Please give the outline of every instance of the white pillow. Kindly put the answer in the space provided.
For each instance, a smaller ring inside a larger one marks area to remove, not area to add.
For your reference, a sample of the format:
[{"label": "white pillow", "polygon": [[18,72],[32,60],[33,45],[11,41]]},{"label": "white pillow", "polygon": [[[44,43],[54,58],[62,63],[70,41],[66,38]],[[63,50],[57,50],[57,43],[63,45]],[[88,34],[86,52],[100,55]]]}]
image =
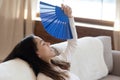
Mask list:
[{"label": "white pillow", "polygon": [[83,37],[85,38],[80,38],[78,41],[78,45],[76,53],[72,56],[71,69],[72,72],[79,76],[81,80],[97,80],[107,75],[108,74],[108,70],[104,60],[103,53],[103,46],[102,42],[98,39],[91,37]]},{"label": "white pillow", "polygon": [[[71,53],[72,55],[71,69],[71,73],[72,72],[78,76],[79,76],[80,80],[96,80],[101,78],[107,75],[108,74],[108,70],[104,60],[103,53],[103,45],[101,41],[99,39],[91,37],[84,37],[79,39],[78,38],[77,44],[78,42],[78,46],[76,47],[76,51],[75,53]],[[65,50],[66,46],[66,42],[64,42],[62,43],[51,45],[58,49],[60,53],[61,52],[64,50]]]},{"label": "white pillow", "polygon": [[36,76],[34,75],[33,71],[28,64],[24,61],[20,59],[13,59],[15,60],[11,60],[0,64],[0,80],[36,80]]}]

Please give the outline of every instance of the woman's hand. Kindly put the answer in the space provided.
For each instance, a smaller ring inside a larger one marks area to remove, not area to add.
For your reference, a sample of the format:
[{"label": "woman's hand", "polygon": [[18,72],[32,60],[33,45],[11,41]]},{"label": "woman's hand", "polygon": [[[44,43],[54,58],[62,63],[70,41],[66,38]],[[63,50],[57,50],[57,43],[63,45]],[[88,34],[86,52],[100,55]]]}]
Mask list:
[{"label": "woman's hand", "polygon": [[64,6],[62,3],[61,8],[68,17],[70,18],[74,17],[72,15],[72,10],[69,6],[65,5]]}]

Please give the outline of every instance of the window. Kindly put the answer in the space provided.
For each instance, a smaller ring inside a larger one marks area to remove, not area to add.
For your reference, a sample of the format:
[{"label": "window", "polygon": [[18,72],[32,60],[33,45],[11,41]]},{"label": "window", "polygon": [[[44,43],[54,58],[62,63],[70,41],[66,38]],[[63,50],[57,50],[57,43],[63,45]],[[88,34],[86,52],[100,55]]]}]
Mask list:
[{"label": "window", "polygon": [[115,13],[115,0],[75,0],[77,1],[66,2],[64,3],[68,3],[73,9],[73,15],[76,17],[86,18],[93,19],[105,20],[110,21],[114,21]]},{"label": "window", "polygon": [[[79,21],[79,19],[83,19],[81,20],[85,22],[86,21],[90,22],[89,21],[93,22],[97,20],[98,20],[98,24],[100,19],[100,21],[103,20],[102,22],[106,23],[104,24],[109,23],[113,25],[113,23],[110,23],[114,21],[115,15],[115,0],[41,0],[42,1],[43,1],[53,4],[60,6],[61,3],[67,4],[68,5],[72,8],[73,12],[73,17],[74,15],[77,19],[75,20]],[[39,1],[41,1],[39,0],[37,0]],[[92,20],[94,21],[91,21]]]}]

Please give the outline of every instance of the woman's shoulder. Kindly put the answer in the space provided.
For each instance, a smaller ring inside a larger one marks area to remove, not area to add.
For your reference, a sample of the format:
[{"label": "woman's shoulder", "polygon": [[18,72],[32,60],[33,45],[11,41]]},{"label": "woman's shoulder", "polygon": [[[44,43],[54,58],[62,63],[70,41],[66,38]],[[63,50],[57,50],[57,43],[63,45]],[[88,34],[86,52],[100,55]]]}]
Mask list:
[{"label": "woman's shoulder", "polygon": [[44,74],[43,73],[39,73],[37,77],[37,80],[54,80]]}]

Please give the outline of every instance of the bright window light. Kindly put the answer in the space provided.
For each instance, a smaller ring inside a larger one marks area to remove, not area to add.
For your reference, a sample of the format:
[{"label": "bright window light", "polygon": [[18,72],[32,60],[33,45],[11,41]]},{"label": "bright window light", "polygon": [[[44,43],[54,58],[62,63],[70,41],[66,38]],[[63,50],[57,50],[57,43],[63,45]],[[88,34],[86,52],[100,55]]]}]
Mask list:
[{"label": "bright window light", "polygon": [[[78,17],[85,18],[96,19],[101,20],[114,21],[115,17],[115,0],[38,0],[38,4],[39,6],[39,1],[43,1],[51,4],[60,6],[62,3],[69,5],[72,9],[73,11],[73,16]],[[40,9],[38,5],[38,12],[39,10],[40,12],[39,8]]]}]

